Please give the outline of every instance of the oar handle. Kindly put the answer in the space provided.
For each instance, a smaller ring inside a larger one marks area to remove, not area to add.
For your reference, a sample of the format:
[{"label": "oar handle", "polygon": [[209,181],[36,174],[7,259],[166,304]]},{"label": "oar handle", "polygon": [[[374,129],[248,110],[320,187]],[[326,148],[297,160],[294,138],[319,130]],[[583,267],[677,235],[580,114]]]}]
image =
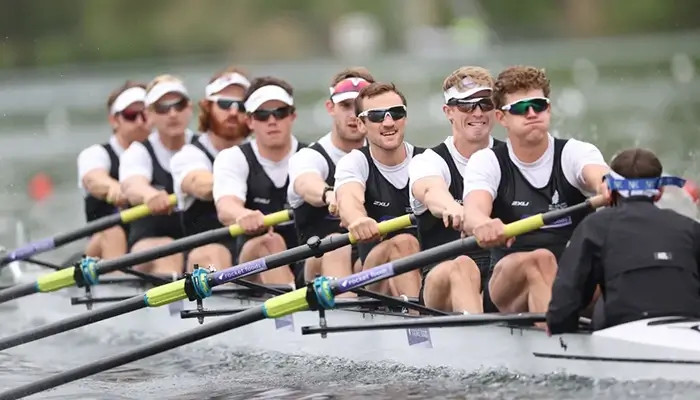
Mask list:
[{"label": "oar handle", "polygon": [[[282,210],[280,211],[265,215],[263,218],[263,222],[264,226],[269,227],[278,225],[293,220],[293,210]],[[236,237],[241,235],[245,233],[244,229],[238,224],[234,224],[229,226],[229,232],[232,237]]]},{"label": "oar handle", "polygon": [[[408,214],[388,220],[378,223],[378,227],[380,235],[385,235],[411,226],[416,223],[416,218],[414,214]],[[358,241],[351,235],[353,234],[348,234],[349,240],[351,244],[355,244]]]},{"label": "oar handle", "polygon": [[[119,213],[122,223],[127,224],[143,218],[147,216],[151,215],[152,212],[145,203],[137,206],[124,210]],[[173,207],[177,205],[177,198],[175,194],[170,194],[168,197],[169,206]]]}]

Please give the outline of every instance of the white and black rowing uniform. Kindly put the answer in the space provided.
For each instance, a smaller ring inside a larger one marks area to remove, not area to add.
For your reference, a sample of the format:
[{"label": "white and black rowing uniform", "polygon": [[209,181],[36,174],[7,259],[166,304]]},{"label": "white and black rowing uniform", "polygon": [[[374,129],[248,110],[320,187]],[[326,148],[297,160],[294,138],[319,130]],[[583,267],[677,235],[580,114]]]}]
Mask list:
[{"label": "white and black rowing uniform", "polygon": [[[119,175],[119,159],[121,155],[125,150],[119,143],[115,136],[111,136],[107,143],[93,145],[85,149],[79,154],[77,159],[78,177],[78,186],[82,193],[84,200],[84,212],[87,223],[116,213],[120,211],[115,205],[109,203],[103,199],[99,199],[90,194],[83,186],[82,179],[91,171],[98,169],[102,169],[108,171],[110,177],[118,181]],[[125,224],[119,224],[128,236],[129,229],[129,225]]]},{"label": "white and black rowing uniform", "polygon": [[[347,233],[347,229],[340,227],[340,218],[332,215],[328,211],[327,206],[317,207],[305,202],[303,198],[294,191],[294,183],[297,177],[308,172],[318,173],[325,182],[328,190],[333,190],[335,183],[335,177],[336,165],[341,158],[348,154],[343,150],[336,147],[332,142],[330,132],[317,141],[293,155],[289,163],[289,182],[287,196],[289,204],[293,210],[296,229],[299,243],[304,245],[311,238],[315,236],[321,239],[333,233]],[[356,246],[353,246],[353,256],[351,260],[353,264],[357,258]]]},{"label": "white and black rowing uniform", "polygon": [[[508,140],[505,145],[478,151],[470,159],[464,172],[464,198],[473,190],[487,190],[494,198],[491,218],[499,218],[505,225],[533,215],[567,207],[580,203],[593,194],[586,192],[581,172],[585,165],[607,165],[597,147],[589,143],[571,139],[556,139],[548,134],[549,145],[542,157],[533,163],[522,163],[515,155]],[[500,259],[511,253],[532,251],[540,248],[550,250],[558,260],[575,228],[591,211],[584,211],[565,218],[532,232],[519,236],[510,248],[495,248],[491,250],[491,261],[488,274],[482,275],[482,284],[484,296],[484,312],[498,312],[488,296],[488,284],[495,265]]]},{"label": "white and black rowing uniform", "polygon": [[[120,161],[119,177],[121,182],[133,176],[142,176],[148,179],[151,186],[158,190],[163,190],[170,194],[174,194],[174,186],[173,177],[170,171],[170,162],[173,155],[177,152],[166,148],[159,139],[159,134],[155,130],[144,142],[134,142],[122,155]],[[170,215],[151,215],[132,222],[128,242],[129,251],[137,241],[147,238],[158,237],[169,237],[176,240],[187,236],[183,224],[182,213],[178,210],[174,210]],[[188,129],[185,134],[185,143],[192,143],[198,136]]]},{"label": "white and black rowing uniform", "polygon": [[[384,221],[412,213],[409,195],[409,165],[413,157],[422,153],[425,149],[404,142],[405,149],[407,156],[403,162],[394,166],[387,166],[380,163],[371,156],[370,148],[366,146],[360,149],[351,151],[348,155],[342,158],[337,165],[335,178],[336,190],[344,184],[356,181],[365,187],[365,208],[367,216],[378,222]],[[359,258],[363,264],[368,254],[378,242],[357,244]],[[384,239],[389,239],[398,235],[406,233],[417,236],[416,226],[412,226],[386,235]]]},{"label": "white and black rowing uniform", "polygon": [[[287,192],[289,181],[288,166],[291,156],[306,146],[293,137],[292,149],[281,161],[277,162],[263,158],[259,152],[257,143],[255,139],[243,144],[221,151],[216,158],[214,165],[214,198],[215,202],[222,197],[232,195],[244,201],[244,207],[251,210],[257,210],[266,215],[289,208],[287,201]],[[293,220],[277,225],[273,228],[284,240],[288,249],[299,246]],[[301,281],[303,287],[303,262],[291,266],[298,286]],[[243,245],[252,238],[247,235],[237,237],[236,254],[239,255]]]},{"label": "white and black rowing uniform", "polygon": [[[182,192],[182,182],[189,173],[199,170],[205,170],[213,172],[213,163],[219,152],[212,143],[210,137],[211,133],[205,133],[200,135],[191,143],[187,144],[173,156],[170,164],[174,183],[174,192],[178,199],[178,207],[183,215],[184,230],[187,236],[209,231],[223,227],[218,218],[217,211],[213,200],[202,200]],[[219,242],[231,252],[232,260],[236,259],[236,240],[232,238]]]},{"label": "white and black rowing uniform", "polygon": [[[451,135],[445,141],[414,158],[409,169],[411,185],[417,180],[432,176],[440,176],[447,183],[450,193],[456,202],[463,204],[464,180],[462,173],[469,161],[455,148],[454,139]],[[418,240],[422,251],[456,240],[460,239],[462,232],[444,226],[442,218],[437,218],[429,211],[425,205],[414,198],[411,189],[409,192],[413,211],[417,219]],[[478,249],[466,253],[478,266],[482,274],[487,274],[491,264],[491,254],[489,250]],[[428,273],[437,263],[422,268],[423,281],[419,298],[422,300],[424,280]],[[503,141],[490,137],[489,148],[493,148],[504,145]]]}]

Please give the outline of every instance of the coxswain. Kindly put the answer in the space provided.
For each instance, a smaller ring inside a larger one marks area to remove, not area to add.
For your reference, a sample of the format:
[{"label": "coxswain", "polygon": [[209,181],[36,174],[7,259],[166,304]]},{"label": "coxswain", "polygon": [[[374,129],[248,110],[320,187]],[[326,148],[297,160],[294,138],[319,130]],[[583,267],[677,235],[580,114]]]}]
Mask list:
[{"label": "coxswain", "polygon": [[[335,175],[335,191],[338,210],[342,225],[357,239],[359,256],[365,270],[419,252],[415,226],[389,234],[380,241],[379,222],[411,213],[408,189],[408,171],[411,158],[425,150],[414,146],[404,140],[407,111],[405,96],[392,84],[375,82],[360,90],[354,102],[359,131],[366,134],[368,145],[358,150],[352,150],[337,163]],[[395,296],[418,297],[421,283],[420,271],[416,270],[369,286],[370,290]]]},{"label": "coxswain", "polygon": [[484,288],[484,312],[545,312],[551,297],[551,287],[557,268],[557,262],[574,229],[590,211],[581,212],[514,239],[504,237],[504,224],[512,223],[525,217],[578,204],[599,191],[603,177],[610,171],[599,149],[592,144],[574,139],[558,139],[549,134],[551,110],[550,105],[550,82],[543,70],[526,66],[515,66],[503,70],[496,79],[492,96],[496,108],[495,117],[508,133],[506,145],[478,151],[469,159],[464,174],[464,229],[466,234],[474,235],[482,247],[492,247],[491,259],[492,269],[487,277],[489,283]]},{"label": "coxswain", "polygon": [[[113,134],[106,143],[93,145],[81,151],[77,158],[78,186],[83,195],[86,222],[90,222],[115,213],[128,204],[119,184],[119,157],[132,142],[145,140],[149,133],[149,128],[145,111],[146,85],[135,81],[127,81],[109,95],[107,102],[108,118]],[[85,252],[87,256],[108,259],[120,257],[127,252],[127,241],[129,225],[121,224],[95,234],[90,238]]]},{"label": "coxswain", "polygon": [[[454,71],[443,81],[443,91],[445,102],[442,109],[451,125],[452,135],[436,146],[413,158],[409,168],[411,203],[418,220],[418,238],[423,251],[460,238],[461,234],[463,209],[462,202],[464,180],[462,173],[469,159],[476,151],[504,144],[490,135],[495,121],[493,101],[491,97],[494,81],[488,70],[480,67],[468,66]],[[449,312],[479,313],[483,311],[481,292],[481,271],[486,277],[490,264],[490,250],[480,249],[424,269],[420,300],[427,306]]]},{"label": "coxswain", "polygon": [[[240,144],[249,137],[250,131],[245,120],[245,110],[243,100],[246,91],[250,84],[247,74],[239,68],[231,67],[214,75],[205,88],[205,97],[199,101],[199,137],[190,144],[187,144],[172,157],[170,166],[174,181],[174,189],[178,199],[178,207],[184,214],[185,231],[187,236],[223,227],[218,218],[212,195],[213,185],[213,162],[220,151]],[[226,268],[232,265],[235,259],[236,239],[231,239],[218,243],[209,244],[192,250],[187,255],[187,265],[191,269],[195,264],[204,267]]]},{"label": "coxswain", "polygon": [[[365,133],[358,130],[354,101],[361,89],[375,80],[365,68],[357,67],[344,70],[333,76],[330,87],[330,96],[325,103],[325,107],[333,122],[331,131],[310,146],[293,155],[289,162],[289,176],[288,201],[294,212],[296,227],[300,243],[306,243],[312,237],[316,236],[320,239],[348,231],[340,227],[334,189],[336,165],[340,159],[351,151],[365,145]],[[343,277],[353,273],[355,264],[360,267],[355,246],[348,246],[326,253],[320,258],[313,257],[306,260],[304,280],[311,281],[318,275],[337,277]]]},{"label": "coxswain", "polygon": [[[181,214],[172,210],[167,197],[173,193],[173,180],[170,170],[171,157],[184,146],[195,138],[195,134],[187,128],[192,116],[192,107],[188,92],[180,79],[170,75],[162,75],[154,79],[147,87],[146,103],[148,119],[153,123],[154,131],[143,142],[134,142],[122,155],[120,161],[119,176],[122,190],[131,205],[147,204],[153,215],[131,223],[128,245],[131,252],[138,252],[165,245],[185,236]],[[158,274],[178,274],[183,272],[184,264],[183,254],[175,254],[136,266],[143,271]]]},{"label": "coxswain", "polygon": [[606,177],[606,185],[610,191],[611,206],[589,216],[578,225],[561,257],[562,267],[557,272],[546,317],[550,335],[578,331],[579,314],[593,299],[596,286],[601,287],[604,319],[598,326],[604,328],[646,318],[669,316],[700,317],[700,222],[669,209],[661,209],[654,204],[661,196],[664,187],[684,187],[684,179],[662,175],[662,164],[655,154],[648,150],[633,148],[621,152],[610,162],[611,171]]},{"label": "coxswain", "polygon": [[[253,80],[244,97],[244,105],[247,115],[247,122],[255,138],[246,143],[221,151],[215,160],[213,168],[213,196],[220,222],[226,225],[239,224],[246,232],[237,241],[238,264],[271,255],[297,246],[298,241],[293,221],[268,228],[264,226],[264,216],[287,208],[288,166],[290,157],[304,146],[291,133],[296,116],[292,86],[285,81],[274,77],[261,77]],[[303,284],[303,266],[295,265],[272,269],[248,278],[265,284]]]}]

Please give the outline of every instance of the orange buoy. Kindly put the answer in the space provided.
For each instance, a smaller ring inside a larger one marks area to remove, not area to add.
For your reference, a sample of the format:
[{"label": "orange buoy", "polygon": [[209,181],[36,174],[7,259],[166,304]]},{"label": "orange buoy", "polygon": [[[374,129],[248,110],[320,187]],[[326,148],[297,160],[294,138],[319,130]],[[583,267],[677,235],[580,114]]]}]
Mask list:
[{"label": "orange buoy", "polygon": [[691,198],[695,204],[699,204],[698,203],[700,199],[700,190],[695,182],[692,181],[686,178],[686,182],[683,188],[688,195],[690,195]]},{"label": "orange buoy", "polygon": [[52,195],[53,191],[53,183],[51,178],[47,174],[40,172],[32,177],[29,182],[28,190],[31,198],[36,201],[44,201]]}]

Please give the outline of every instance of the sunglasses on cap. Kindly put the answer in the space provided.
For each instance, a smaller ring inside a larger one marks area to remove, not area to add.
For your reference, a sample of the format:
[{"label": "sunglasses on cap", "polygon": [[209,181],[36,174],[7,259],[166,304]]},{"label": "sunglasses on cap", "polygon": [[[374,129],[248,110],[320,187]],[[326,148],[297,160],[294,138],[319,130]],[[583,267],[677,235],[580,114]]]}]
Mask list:
[{"label": "sunglasses on cap", "polygon": [[395,121],[403,119],[407,116],[407,109],[405,105],[399,105],[386,108],[378,108],[366,110],[358,114],[358,118],[366,117],[370,122],[377,123],[384,121],[386,119],[387,115],[391,117],[391,119]]},{"label": "sunglasses on cap", "polygon": [[506,111],[514,115],[523,115],[527,114],[530,107],[536,113],[540,113],[547,110],[550,104],[550,99],[543,97],[538,97],[534,98],[530,98],[522,99],[518,101],[511,103],[501,107],[501,110]]},{"label": "sunglasses on cap", "polygon": [[449,106],[456,106],[460,112],[466,113],[470,113],[476,110],[477,106],[482,110],[480,111],[486,112],[494,110],[495,106],[492,100],[487,97],[482,98],[460,99],[453,98],[449,100],[446,104]]},{"label": "sunglasses on cap", "polygon": [[257,121],[264,122],[268,121],[271,115],[277,120],[281,120],[286,118],[291,115],[294,111],[294,106],[284,106],[273,109],[258,109],[250,114],[253,119]]},{"label": "sunglasses on cap", "polygon": [[124,119],[130,122],[134,122],[137,118],[141,117],[141,119],[145,122],[147,119],[145,112],[142,110],[124,110],[120,112],[116,115],[119,115]]},{"label": "sunglasses on cap", "polygon": [[206,98],[213,102],[222,110],[230,110],[234,108],[238,111],[245,112],[244,101],[237,99],[230,98],[218,96],[211,96]]},{"label": "sunglasses on cap", "polygon": [[180,100],[168,102],[161,102],[153,104],[152,107],[155,113],[162,115],[167,114],[173,109],[178,112],[183,111],[189,104],[189,99],[183,97]]}]

